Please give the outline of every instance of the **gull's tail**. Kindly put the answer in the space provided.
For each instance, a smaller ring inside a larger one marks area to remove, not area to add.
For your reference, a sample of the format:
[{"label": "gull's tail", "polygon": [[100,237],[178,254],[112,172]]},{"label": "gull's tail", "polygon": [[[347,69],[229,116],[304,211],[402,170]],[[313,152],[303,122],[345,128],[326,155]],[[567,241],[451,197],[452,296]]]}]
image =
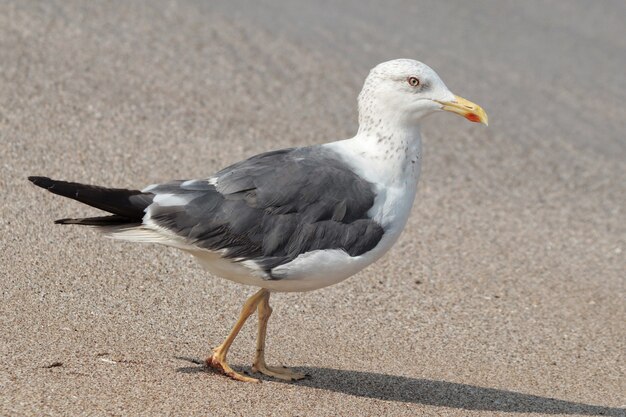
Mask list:
[{"label": "gull's tail", "polygon": [[87,205],[103,210],[112,214],[108,216],[55,220],[56,224],[74,224],[105,227],[110,226],[139,226],[142,222],[144,211],[152,202],[154,195],[150,193],[144,193],[138,190],[119,189],[109,188],[70,182],[53,180],[46,177],[32,176],[28,178],[32,183],[53,193],[76,200]]}]

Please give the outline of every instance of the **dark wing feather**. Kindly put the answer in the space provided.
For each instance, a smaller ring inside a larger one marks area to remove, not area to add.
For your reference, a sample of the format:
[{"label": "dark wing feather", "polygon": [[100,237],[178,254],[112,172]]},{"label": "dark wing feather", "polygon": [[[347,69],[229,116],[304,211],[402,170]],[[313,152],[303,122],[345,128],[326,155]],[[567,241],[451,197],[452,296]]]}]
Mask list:
[{"label": "dark wing feather", "polygon": [[57,180],[39,176],[31,176],[27,178],[34,184],[56,194],[76,200],[80,202],[113,214],[114,216],[78,219],[62,219],[55,222],[61,224],[79,224],[96,226],[118,224],[140,224],[144,215],[144,211],[152,202],[153,195],[136,190],[111,188]]},{"label": "dark wing feather", "polygon": [[[158,225],[168,229],[197,246],[212,250],[226,249],[226,257],[241,260],[253,260],[270,274],[272,268],[289,262],[302,253],[322,249],[342,249],[352,256],[358,256],[374,248],[384,233],[382,227],[366,215],[376,198],[371,184],[359,177],[332,152],[318,148],[301,148],[280,150],[259,155],[231,166],[217,173],[215,186],[206,180],[174,182],[153,187],[148,191],[158,196],[148,210],[151,219]],[[159,205],[158,194],[171,194],[183,198],[181,205]]]}]

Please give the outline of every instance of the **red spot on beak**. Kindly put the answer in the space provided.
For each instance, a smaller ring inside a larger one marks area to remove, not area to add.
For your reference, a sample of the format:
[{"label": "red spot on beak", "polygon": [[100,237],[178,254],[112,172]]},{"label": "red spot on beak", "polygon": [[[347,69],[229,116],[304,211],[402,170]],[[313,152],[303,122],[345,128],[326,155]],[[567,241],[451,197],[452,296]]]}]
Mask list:
[{"label": "red spot on beak", "polygon": [[480,120],[479,116],[473,113],[469,113],[464,117],[468,120],[474,122],[480,122]]}]

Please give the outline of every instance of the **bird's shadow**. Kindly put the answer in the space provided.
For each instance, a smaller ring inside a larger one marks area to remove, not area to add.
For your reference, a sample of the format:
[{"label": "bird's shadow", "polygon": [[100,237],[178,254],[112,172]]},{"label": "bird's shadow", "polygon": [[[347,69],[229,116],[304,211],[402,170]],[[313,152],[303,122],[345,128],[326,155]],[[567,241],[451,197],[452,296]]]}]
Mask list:
[{"label": "bird's shadow", "polygon": [[[549,414],[596,415],[626,417],[626,409],[593,405],[504,390],[451,382],[391,375],[378,373],[313,367],[300,367],[293,370],[311,375],[311,377],[294,383],[302,386],[338,392],[360,397],[391,401],[447,407],[468,410]],[[200,360],[184,357],[176,358],[188,361],[197,365],[178,368],[177,372],[186,373],[210,372]],[[245,371],[245,367],[237,367],[239,371]]]}]

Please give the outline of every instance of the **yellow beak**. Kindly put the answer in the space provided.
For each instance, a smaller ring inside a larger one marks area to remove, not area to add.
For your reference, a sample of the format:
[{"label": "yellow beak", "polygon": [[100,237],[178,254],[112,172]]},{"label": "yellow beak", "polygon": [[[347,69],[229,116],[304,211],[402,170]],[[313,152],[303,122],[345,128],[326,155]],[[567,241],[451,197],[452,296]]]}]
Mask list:
[{"label": "yellow beak", "polygon": [[452,101],[437,101],[443,106],[442,109],[448,111],[458,114],[473,122],[478,122],[488,126],[488,117],[485,111],[478,105],[461,97],[455,95],[455,99]]}]

